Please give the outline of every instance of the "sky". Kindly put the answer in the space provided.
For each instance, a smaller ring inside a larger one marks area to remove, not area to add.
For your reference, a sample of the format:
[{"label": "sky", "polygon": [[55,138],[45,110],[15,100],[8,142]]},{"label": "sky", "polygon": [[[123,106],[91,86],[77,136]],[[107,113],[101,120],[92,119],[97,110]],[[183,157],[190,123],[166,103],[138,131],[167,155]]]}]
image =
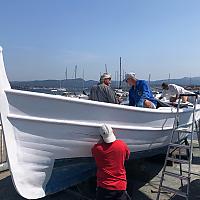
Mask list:
[{"label": "sky", "polygon": [[0,44],[3,48],[4,60],[8,77],[12,81],[55,79],[64,79],[66,68],[68,72],[68,78],[73,78],[75,65],[77,65],[77,77],[83,77],[87,80],[98,80],[101,73],[105,72],[105,63],[114,80],[117,71],[119,71],[119,58],[122,57],[122,67],[125,72],[135,72],[138,78],[143,79],[147,79],[151,73],[151,80],[168,79],[170,73],[171,78],[192,77],[200,76],[200,0],[90,0],[0,0]]}]

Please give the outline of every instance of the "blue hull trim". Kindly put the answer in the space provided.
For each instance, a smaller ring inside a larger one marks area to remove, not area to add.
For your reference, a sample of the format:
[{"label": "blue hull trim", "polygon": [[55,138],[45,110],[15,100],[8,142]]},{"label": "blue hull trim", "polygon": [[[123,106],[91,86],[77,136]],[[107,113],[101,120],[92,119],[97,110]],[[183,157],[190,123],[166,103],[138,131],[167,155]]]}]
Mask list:
[{"label": "blue hull trim", "polygon": [[[45,189],[46,195],[52,194],[66,189],[70,187],[80,183],[88,179],[93,176],[95,176],[96,170],[95,162],[93,158],[90,158],[86,157],[84,158],[75,158],[59,159],[55,160],[55,161],[52,173],[50,179],[47,184]],[[130,159],[138,159],[145,158],[160,154],[165,154],[167,149],[167,145],[166,147],[149,150],[139,152],[135,153],[131,153]]]},{"label": "blue hull trim", "polygon": [[63,159],[55,160],[55,161],[52,174],[46,186],[45,192],[47,195],[50,194],[58,192],[68,188],[81,182],[86,180],[92,176],[94,176],[96,172],[96,168],[95,163],[93,158],[71,158],[69,159]]}]

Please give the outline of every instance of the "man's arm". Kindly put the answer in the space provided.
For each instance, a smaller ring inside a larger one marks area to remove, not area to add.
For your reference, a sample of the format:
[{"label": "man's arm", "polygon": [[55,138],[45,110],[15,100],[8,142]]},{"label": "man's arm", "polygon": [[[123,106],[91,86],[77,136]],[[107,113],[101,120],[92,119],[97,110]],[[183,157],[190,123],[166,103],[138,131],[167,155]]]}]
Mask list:
[{"label": "man's arm", "polygon": [[143,107],[144,105],[144,101],[147,97],[148,95],[149,97],[149,88],[146,82],[144,81],[143,80],[139,87],[139,93],[141,94],[137,94],[140,96],[138,103],[137,101],[137,106],[139,107]]},{"label": "man's arm", "polygon": [[126,155],[126,160],[128,160],[130,156],[130,151],[128,147],[127,146]]},{"label": "man's arm", "polygon": [[129,106],[136,106],[135,103],[136,105],[135,100],[133,93],[133,89],[130,89],[129,92]]},{"label": "man's arm", "polygon": [[125,160],[128,160],[130,155],[130,151],[126,143],[124,141],[125,149],[126,153]]},{"label": "man's arm", "polygon": [[[176,101],[178,98],[180,93],[178,88],[174,85],[173,84],[169,86],[169,90],[171,94],[170,97],[170,102],[176,102]],[[177,95],[175,97],[171,95],[173,94]]]},{"label": "man's arm", "polygon": [[108,103],[112,103],[117,104],[119,103],[116,97],[114,92],[110,87],[106,87],[106,92],[108,100]]},{"label": "man's arm", "polygon": [[163,90],[161,96],[159,98],[160,100],[164,98],[165,96],[166,98],[166,90]]},{"label": "man's arm", "polygon": [[150,89],[147,83],[145,82],[147,81],[143,81],[143,82],[141,86],[142,94],[141,98],[145,99],[148,95],[149,96]]},{"label": "man's arm", "polygon": [[89,100],[97,100],[96,93],[96,86],[93,86],[90,91]]}]

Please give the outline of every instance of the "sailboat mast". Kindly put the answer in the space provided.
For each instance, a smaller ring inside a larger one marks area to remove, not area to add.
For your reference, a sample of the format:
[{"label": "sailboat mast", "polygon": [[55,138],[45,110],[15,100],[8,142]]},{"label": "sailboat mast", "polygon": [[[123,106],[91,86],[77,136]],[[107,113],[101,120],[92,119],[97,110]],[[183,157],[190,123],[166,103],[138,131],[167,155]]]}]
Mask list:
[{"label": "sailboat mast", "polygon": [[67,81],[68,78],[68,70],[66,66],[65,77]]},{"label": "sailboat mast", "polygon": [[62,87],[62,80],[59,80],[59,86],[61,90]]},{"label": "sailboat mast", "polygon": [[108,73],[107,66],[105,63],[105,72]]},{"label": "sailboat mast", "polygon": [[170,83],[171,76],[170,72],[168,78],[168,83]]},{"label": "sailboat mast", "polygon": [[125,70],[123,69],[122,81],[123,80],[125,79]]},{"label": "sailboat mast", "polygon": [[117,81],[117,88],[119,88],[119,71],[116,71]]},{"label": "sailboat mast", "polygon": [[77,77],[77,65],[75,65],[75,80]]},{"label": "sailboat mast", "polygon": [[84,76],[84,68],[83,71],[83,75],[82,73],[83,79],[83,83],[82,88],[83,86],[83,92],[84,90],[84,81],[85,83]]},{"label": "sailboat mast", "polygon": [[189,84],[191,88],[192,85],[192,78],[190,73],[190,83]]},{"label": "sailboat mast", "polygon": [[151,74],[149,74],[148,82],[150,86],[151,78]]},{"label": "sailboat mast", "polygon": [[121,84],[122,86],[121,79],[121,72],[122,74],[121,67],[121,56],[120,59],[120,78],[119,76],[120,80],[119,87],[121,90]]}]

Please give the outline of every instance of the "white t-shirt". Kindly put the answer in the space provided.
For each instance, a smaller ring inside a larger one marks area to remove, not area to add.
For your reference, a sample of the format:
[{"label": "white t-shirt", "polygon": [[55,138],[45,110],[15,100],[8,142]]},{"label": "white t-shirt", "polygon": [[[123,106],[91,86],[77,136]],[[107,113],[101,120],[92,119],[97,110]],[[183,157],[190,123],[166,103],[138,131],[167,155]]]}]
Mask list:
[{"label": "white t-shirt", "polygon": [[185,94],[183,93],[187,93],[189,92],[182,87],[174,84],[168,84],[169,89],[167,90],[163,90],[162,95],[162,97],[165,97],[168,101],[170,98],[171,97],[175,97],[176,95]]}]

